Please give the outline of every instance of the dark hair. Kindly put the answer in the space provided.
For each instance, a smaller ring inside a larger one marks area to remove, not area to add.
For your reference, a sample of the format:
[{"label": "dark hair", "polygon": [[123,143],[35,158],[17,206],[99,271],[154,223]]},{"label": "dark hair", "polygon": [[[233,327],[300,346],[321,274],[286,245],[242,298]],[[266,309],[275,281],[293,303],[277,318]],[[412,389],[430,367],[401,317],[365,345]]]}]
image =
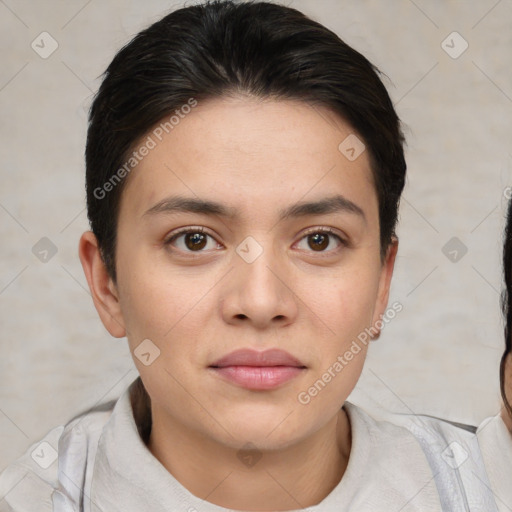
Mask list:
[{"label": "dark hair", "polygon": [[121,180],[129,171],[126,165],[135,146],[158,122],[191,102],[240,93],[262,98],[294,99],[328,107],[346,121],[363,140],[369,152],[379,206],[381,257],[385,254],[394,234],[400,196],[404,186],[406,167],[403,149],[404,139],[399,120],[389,96],[374,67],[366,58],[346,44],[333,32],[294,9],[268,2],[239,2],[216,0],[174,11],[141,32],[119,51],[105,72],[103,81],[91,107],[86,150],[86,182],[88,217],[109,275],[116,281],[115,263],[116,231],[121,192],[126,180]]},{"label": "dark hair", "polygon": [[501,296],[501,303],[505,321],[504,333],[505,337],[505,350],[501,359],[500,368],[500,387],[503,400],[508,413],[512,416],[512,407],[508,400],[506,395],[505,376],[507,357],[512,352],[512,342],[511,338],[512,334],[512,200],[509,200],[503,246],[503,270],[505,286]]}]

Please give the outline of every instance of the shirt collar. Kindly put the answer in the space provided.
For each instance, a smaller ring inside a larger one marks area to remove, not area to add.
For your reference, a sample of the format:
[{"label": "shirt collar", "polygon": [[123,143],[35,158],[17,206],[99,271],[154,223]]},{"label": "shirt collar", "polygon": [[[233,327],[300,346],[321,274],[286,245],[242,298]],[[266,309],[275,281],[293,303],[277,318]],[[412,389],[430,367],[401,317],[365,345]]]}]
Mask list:
[{"label": "shirt collar", "polygon": [[[188,512],[234,512],[201,499],[190,492],[155,458],[146,445],[151,429],[151,412],[150,401],[139,377],[133,382],[116,403],[109,419],[104,426],[99,440],[89,490],[89,510],[103,510],[129,512],[162,512],[170,510]],[[438,510],[438,498],[429,468],[421,463],[421,468],[415,467],[424,456],[412,435],[403,430],[398,434],[399,427],[389,426],[394,434],[389,436],[388,428],[382,429],[364,411],[347,402],[345,406],[351,426],[352,444],[348,466],[340,483],[318,504],[307,508],[308,512],[347,511],[356,503],[378,495],[380,504],[387,506],[396,505],[397,496],[410,492],[409,485],[404,485],[410,477],[411,470],[415,474],[414,483],[425,481],[423,496],[431,510]],[[383,469],[374,468],[374,461],[370,460],[370,453],[378,460],[384,457],[388,472],[400,483],[396,487],[378,476]],[[408,462],[390,455],[404,449],[408,454]],[[365,486],[366,480],[372,484]]]}]

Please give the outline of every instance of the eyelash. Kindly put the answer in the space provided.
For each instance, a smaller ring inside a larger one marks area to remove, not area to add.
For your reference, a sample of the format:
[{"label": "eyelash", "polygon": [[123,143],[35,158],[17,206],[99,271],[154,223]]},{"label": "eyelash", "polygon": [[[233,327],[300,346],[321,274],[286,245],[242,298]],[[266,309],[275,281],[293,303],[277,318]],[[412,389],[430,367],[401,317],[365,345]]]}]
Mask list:
[{"label": "eyelash", "polygon": [[[181,235],[189,233],[200,233],[208,235],[215,240],[215,237],[209,233],[202,226],[181,228],[164,240],[164,245],[169,246]],[[312,228],[306,231],[302,236],[300,240],[302,240],[306,237],[315,234],[327,234],[337,239],[342,247],[348,247],[349,243],[332,229],[327,227],[323,227],[321,228]],[[197,251],[185,251],[193,257],[197,256],[206,251],[201,250]],[[339,247],[337,249],[326,251],[308,251],[311,252],[321,254],[328,254],[336,252]]]}]

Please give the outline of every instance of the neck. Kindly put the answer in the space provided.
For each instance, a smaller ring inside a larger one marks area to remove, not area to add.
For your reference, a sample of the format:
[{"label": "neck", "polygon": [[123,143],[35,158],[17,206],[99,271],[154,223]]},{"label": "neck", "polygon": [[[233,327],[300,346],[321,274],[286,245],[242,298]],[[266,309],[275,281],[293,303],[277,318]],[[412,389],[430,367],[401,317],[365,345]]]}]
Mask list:
[{"label": "neck", "polygon": [[243,452],[226,446],[178,424],[152,407],[153,424],[148,445],[149,450],[176,479],[194,495],[222,507],[238,510],[255,511],[286,511],[309,507],[321,502],[339,483],[347,466],[351,444],[350,422],[343,408],[325,425],[311,436],[283,450],[259,451],[255,446],[254,451]]}]

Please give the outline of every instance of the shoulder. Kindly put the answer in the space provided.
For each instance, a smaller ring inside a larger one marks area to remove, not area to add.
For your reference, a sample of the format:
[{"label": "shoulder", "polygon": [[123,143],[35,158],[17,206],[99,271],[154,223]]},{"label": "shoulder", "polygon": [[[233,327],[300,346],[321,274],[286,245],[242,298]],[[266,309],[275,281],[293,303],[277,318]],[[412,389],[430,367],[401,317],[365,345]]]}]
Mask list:
[{"label": "shoulder", "polygon": [[483,420],[476,430],[476,434],[480,444],[487,449],[491,451],[498,451],[501,446],[501,451],[505,451],[504,455],[510,455],[512,443],[512,435],[500,414],[490,417]]},{"label": "shoulder", "polygon": [[57,458],[57,449],[58,441],[64,430],[64,426],[58,426],[49,431],[43,439],[30,445],[25,453],[0,473],[0,512],[8,512],[22,510],[31,510],[52,511],[51,494],[57,482],[57,466],[55,462]]},{"label": "shoulder", "polygon": [[476,427],[425,415],[407,414],[400,414],[378,409],[369,413],[364,409],[348,402],[346,406],[351,417],[357,418],[359,424],[364,424],[373,434],[381,437],[385,435],[396,440],[411,439],[421,444],[427,440],[436,444],[458,439],[466,441],[475,437]]},{"label": "shoulder", "polygon": [[74,480],[85,470],[87,463],[94,451],[94,445],[103,427],[110,417],[115,402],[110,402],[93,408],[78,415],[64,425],[58,426],[52,429],[40,440],[30,445],[26,452],[0,473],[0,512],[12,512],[34,510],[41,512],[53,510],[54,496],[62,487],[62,478],[70,478]]},{"label": "shoulder", "polygon": [[411,461],[415,461],[412,466],[418,467],[422,460],[426,462],[432,480],[435,484],[443,510],[460,510],[497,511],[495,499],[490,489],[490,485],[476,433],[476,427],[425,415],[405,414],[397,414],[379,410],[373,415],[369,414],[361,408],[351,405],[348,410],[369,428],[377,446],[385,444],[377,450],[394,450],[394,457],[401,461],[400,465],[405,468],[410,468]]},{"label": "shoulder", "polygon": [[[344,407],[350,419],[352,443],[347,470],[340,484],[357,488],[351,503],[355,510],[393,510],[399,508],[405,512],[426,510],[437,511],[443,510],[430,466],[421,447],[414,436],[403,426],[394,424],[379,416],[371,415],[362,408],[350,403],[345,403]],[[373,508],[368,508],[368,504],[373,504]]]},{"label": "shoulder", "polygon": [[500,511],[508,511],[512,510],[512,488],[510,485],[512,466],[512,434],[499,414],[485,419],[479,426],[476,434],[490,481],[491,487],[497,498],[497,504]]},{"label": "shoulder", "polygon": [[436,469],[440,462],[445,465],[453,464],[451,456],[460,457],[461,453],[457,450],[457,443],[467,451],[466,446],[471,445],[474,450],[476,427],[452,423],[436,418],[420,415],[391,413],[380,409],[372,412],[371,414],[364,409],[352,404],[346,404],[347,411],[357,435],[357,430],[366,430],[377,452],[393,450],[396,457],[406,453],[405,462],[410,461],[413,456],[427,461],[432,469]]}]

